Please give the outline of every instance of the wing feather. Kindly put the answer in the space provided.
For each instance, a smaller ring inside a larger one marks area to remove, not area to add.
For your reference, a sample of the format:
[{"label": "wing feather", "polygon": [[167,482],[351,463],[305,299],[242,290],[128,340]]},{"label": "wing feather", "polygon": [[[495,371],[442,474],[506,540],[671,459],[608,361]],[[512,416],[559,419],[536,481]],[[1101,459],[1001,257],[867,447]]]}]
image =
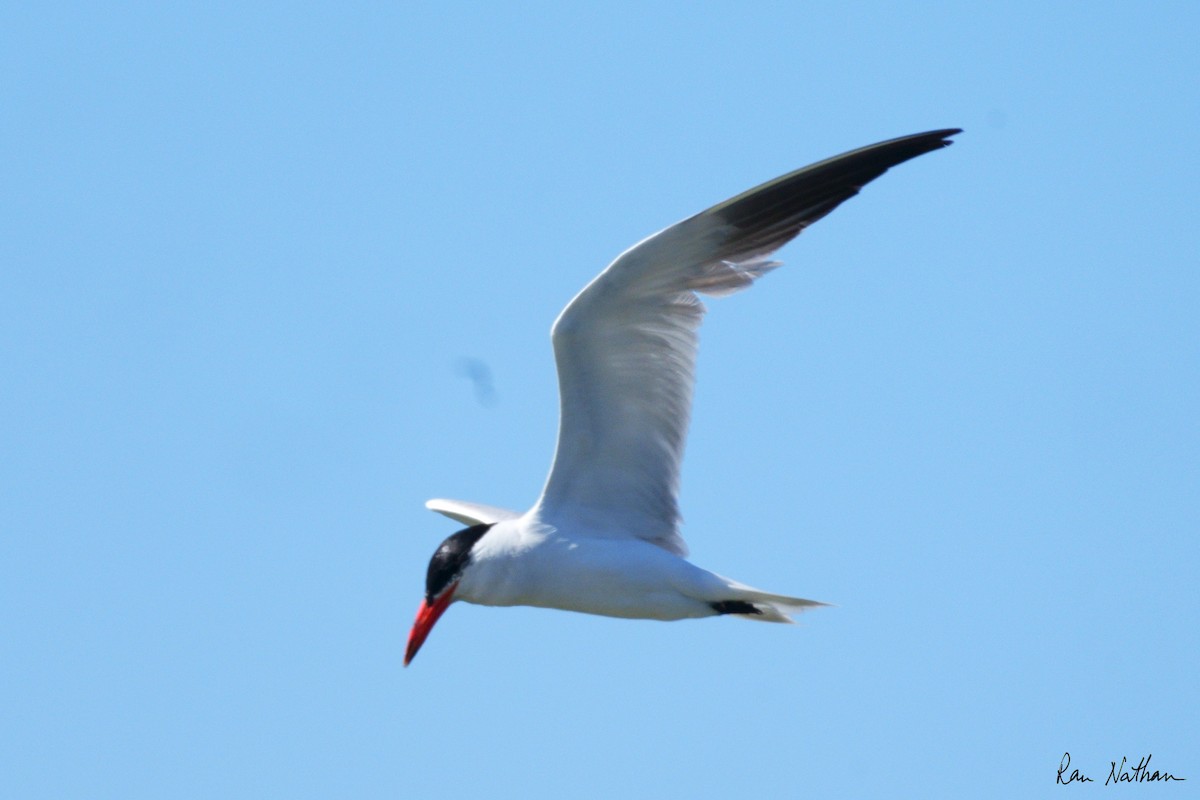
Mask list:
[{"label": "wing feather", "polygon": [[637,537],[684,556],[687,548],[679,533],[678,486],[691,404],[698,331],[705,310],[697,293],[718,297],[737,292],[781,264],[768,256],[892,166],[947,145],[958,129],[945,129],[889,140],[822,161],[756,187],[651,236],[620,255],[567,305],[553,326],[552,337],[560,385],[560,424],[555,459],[536,510],[550,524],[568,520],[577,533],[621,538]]},{"label": "wing feather", "polygon": [[426,508],[467,525],[489,524],[519,517],[521,513],[507,509],[478,503],[456,500],[439,498],[428,500],[425,504]]}]

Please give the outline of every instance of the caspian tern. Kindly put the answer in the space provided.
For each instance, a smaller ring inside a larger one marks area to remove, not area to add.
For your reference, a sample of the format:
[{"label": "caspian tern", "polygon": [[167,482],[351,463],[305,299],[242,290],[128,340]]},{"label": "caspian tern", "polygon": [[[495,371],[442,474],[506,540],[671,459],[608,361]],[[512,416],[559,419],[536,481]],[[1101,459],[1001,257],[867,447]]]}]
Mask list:
[{"label": "caspian tern", "polygon": [[822,602],[765,592],[706,571],[687,561],[677,502],[680,468],[690,411],[698,330],[705,310],[697,295],[723,296],[739,291],[781,264],[769,256],[892,166],[945,146],[960,129],[943,129],[889,140],[830,158],[770,181],[652,235],[621,254],[568,304],[553,325],[552,338],[560,386],[560,422],[556,452],[542,495],[527,513],[473,503],[435,498],[425,505],[468,526],[441,543],[428,567],[425,595],[409,635],[404,662],[409,665],[438,619],[454,600],[494,606],[528,605],[616,617],[669,620],[727,615],[772,622],[791,622],[790,615]]}]

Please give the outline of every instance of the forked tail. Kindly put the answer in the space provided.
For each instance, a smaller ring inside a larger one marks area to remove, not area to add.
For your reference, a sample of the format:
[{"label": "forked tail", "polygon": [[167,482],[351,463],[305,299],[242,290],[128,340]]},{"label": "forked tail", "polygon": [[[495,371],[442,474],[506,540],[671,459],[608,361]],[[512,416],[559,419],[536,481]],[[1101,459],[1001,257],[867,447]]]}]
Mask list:
[{"label": "forked tail", "polygon": [[719,614],[733,614],[745,619],[768,622],[790,623],[794,622],[793,615],[815,607],[821,607],[829,604],[802,598],[792,597],[765,592],[733,581],[729,581],[730,599],[713,602],[709,605]]}]

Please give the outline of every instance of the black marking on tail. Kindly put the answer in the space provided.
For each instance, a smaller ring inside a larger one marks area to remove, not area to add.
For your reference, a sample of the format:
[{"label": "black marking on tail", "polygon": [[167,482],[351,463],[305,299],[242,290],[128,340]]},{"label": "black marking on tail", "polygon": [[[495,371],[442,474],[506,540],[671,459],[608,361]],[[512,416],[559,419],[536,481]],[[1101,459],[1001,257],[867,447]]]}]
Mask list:
[{"label": "black marking on tail", "polygon": [[719,614],[744,614],[761,615],[764,613],[759,608],[748,602],[740,600],[727,600],[710,603],[710,606]]}]

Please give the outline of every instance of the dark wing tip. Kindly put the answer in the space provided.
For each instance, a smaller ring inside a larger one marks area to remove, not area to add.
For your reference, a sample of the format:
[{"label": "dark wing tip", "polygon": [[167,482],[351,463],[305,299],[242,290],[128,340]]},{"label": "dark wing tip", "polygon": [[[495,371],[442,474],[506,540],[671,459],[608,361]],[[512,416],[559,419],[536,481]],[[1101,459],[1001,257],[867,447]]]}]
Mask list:
[{"label": "dark wing tip", "polygon": [[915,134],[919,136],[928,135],[937,136],[948,140],[942,143],[945,145],[954,143],[946,138],[963,132],[963,129],[959,128],[948,128],[928,132],[925,134]]},{"label": "dark wing tip", "polygon": [[900,137],[859,148],[810,165],[753,188],[702,213],[715,215],[742,232],[726,244],[731,253],[773,250],[800,233],[808,225],[824,216],[890,168],[924,154],[953,144],[950,137],[962,132],[957,128],[947,128]]}]

